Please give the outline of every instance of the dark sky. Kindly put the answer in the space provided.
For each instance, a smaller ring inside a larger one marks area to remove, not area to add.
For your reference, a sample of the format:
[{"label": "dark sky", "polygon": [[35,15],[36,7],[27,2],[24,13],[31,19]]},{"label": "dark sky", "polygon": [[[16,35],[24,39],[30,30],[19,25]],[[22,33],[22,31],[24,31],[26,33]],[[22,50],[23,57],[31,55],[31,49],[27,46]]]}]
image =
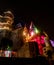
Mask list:
[{"label": "dark sky", "polygon": [[15,24],[19,22],[19,21],[27,24],[28,26],[30,23],[32,19],[34,23],[34,24],[39,26],[41,29],[45,30],[47,34],[48,34],[51,39],[54,39],[54,11],[53,4],[48,2],[48,3],[43,2],[43,3],[38,0],[38,2],[28,2],[30,3],[26,2],[24,4],[21,0],[21,2],[17,2],[17,0],[13,1],[3,0],[4,1],[0,1],[0,13],[1,15],[4,11],[11,10],[12,11],[15,17],[14,21],[15,19]]}]

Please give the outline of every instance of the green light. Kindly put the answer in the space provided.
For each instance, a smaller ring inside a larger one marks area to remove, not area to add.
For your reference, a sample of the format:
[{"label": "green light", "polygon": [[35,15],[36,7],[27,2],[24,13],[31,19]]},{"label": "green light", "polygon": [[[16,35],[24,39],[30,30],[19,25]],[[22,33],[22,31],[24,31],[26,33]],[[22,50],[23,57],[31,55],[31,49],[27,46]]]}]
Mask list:
[{"label": "green light", "polygon": [[11,49],[8,45],[7,50],[11,50]]},{"label": "green light", "polygon": [[39,32],[39,30],[35,27],[34,29],[36,34],[40,33]]}]

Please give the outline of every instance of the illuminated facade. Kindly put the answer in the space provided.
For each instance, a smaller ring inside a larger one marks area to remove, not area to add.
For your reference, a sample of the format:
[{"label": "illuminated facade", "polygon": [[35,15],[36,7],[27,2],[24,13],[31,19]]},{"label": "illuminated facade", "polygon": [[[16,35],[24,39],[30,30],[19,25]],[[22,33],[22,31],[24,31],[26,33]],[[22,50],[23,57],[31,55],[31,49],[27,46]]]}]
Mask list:
[{"label": "illuminated facade", "polygon": [[[13,23],[13,19],[14,19],[14,17],[13,14],[9,11],[4,12],[3,15],[0,15],[0,50],[2,50],[1,55],[3,58],[5,53],[3,50],[5,50],[6,51],[6,49],[4,49],[4,47],[6,45],[5,42],[2,43],[2,41],[1,40],[5,41],[3,39],[6,39],[6,43],[9,43],[9,42],[7,42],[7,39],[11,39],[11,32],[12,32],[12,23]],[[3,46],[2,46],[3,43]],[[3,48],[1,49],[1,48]]]},{"label": "illuminated facade", "polygon": [[[51,47],[48,39],[48,35],[44,32],[44,35],[41,35],[40,30],[33,25],[32,21],[29,30],[27,29],[26,25],[25,27],[21,27],[21,25],[19,24],[18,28],[14,30],[12,29],[12,24],[14,22],[14,17],[13,14],[10,11],[4,12],[4,15],[2,16],[2,15],[0,15],[0,44],[1,44],[1,40],[5,37],[5,38],[11,39],[13,43],[13,47],[12,47],[12,50],[15,50],[17,52],[16,57],[26,57],[26,58],[29,58],[29,57],[36,57],[36,55],[44,55],[45,54],[46,55],[44,51],[46,51],[44,50],[45,48],[47,51],[51,49],[52,50],[51,46]],[[10,55],[8,55],[9,52],[5,52],[5,55],[8,57]],[[44,36],[44,35],[46,35]],[[44,45],[46,45],[44,46]],[[6,54],[7,53],[7,54]],[[1,56],[1,55],[0,56]]]},{"label": "illuminated facade", "polygon": [[14,17],[12,13],[9,11],[5,12],[4,11],[4,16],[1,16],[0,14],[0,30],[6,29],[7,30],[11,30],[12,25]]}]

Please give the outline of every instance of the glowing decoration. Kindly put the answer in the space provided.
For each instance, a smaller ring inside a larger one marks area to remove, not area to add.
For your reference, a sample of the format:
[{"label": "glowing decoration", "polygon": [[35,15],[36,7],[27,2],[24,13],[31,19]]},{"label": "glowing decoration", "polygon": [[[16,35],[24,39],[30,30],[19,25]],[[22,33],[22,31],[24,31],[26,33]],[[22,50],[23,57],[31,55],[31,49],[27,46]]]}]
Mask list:
[{"label": "glowing decoration", "polygon": [[44,40],[41,40],[41,44],[44,44]]},{"label": "glowing decoration", "polygon": [[31,22],[29,30],[29,32],[34,31],[34,24]]},{"label": "glowing decoration", "polygon": [[32,30],[31,35],[31,36],[35,36],[33,35],[35,34]]},{"label": "glowing decoration", "polygon": [[24,42],[28,42],[29,38],[30,38],[29,35],[28,30],[26,26],[26,24],[23,31],[23,36],[24,40],[23,38]]},{"label": "glowing decoration", "polygon": [[42,35],[41,38],[41,43],[44,44],[44,40],[45,36]]},{"label": "glowing decoration", "polygon": [[45,40],[44,39],[45,35],[44,37],[42,34],[41,39]]},{"label": "glowing decoration", "polygon": [[30,29],[33,29],[34,24],[31,22],[30,27]]},{"label": "glowing decoration", "polygon": [[54,47],[54,41],[52,40],[50,40],[52,47]]},{"label": "glowing decoration", "polygon": [[34,26],[35,33],[38,34],[39,32],[39,30],[35,27]]},{"label": "glowing decoration", "polygon": [[41,40],[36,41],[38,42],[38,44],[42,43],[39,41]]},{"label": "glowing decoration", "polygon": [[12,13],[13,12],[8,11],[6,12],[4,12],[4,16],[1,16],[0,14],[0,30],[11,30],[12,25],[14,17]]},{"label": "glowing decoration", "polygon": [[8,11],[4,12],[5,17],[4,15],[4,17],[7,21],[8,22],[11,24],[13,23],[14,16],[11,11]]},{"label": "glowing decoration", "polygon": [[34,31],[36,34],[40,33],[40,32],[31,21],[30,27],[30,31]]},{"label": "glowing decoration", "polygon": [[11,57],[11,51],[7,51],[7,49],[4,53],[5,57]]},{"label": "glowing decoration", "polygon": [[[29,41],[33,42],[34,42],[34,41],[38,43],[39,49],[40,54],[42,54],[43,44],[45,43],[46,46],[49,46],[49,38],[45,31],[43,31],[43,32],[45,36],[44,36],[40,34],[40,31],[33,23],[32,21],[29,28],[29,31],[26,26],[26,24],[23,30],[22,34],[23,38],[22,36],[24,42],[31,42]],[[5,12],[4,11],[4,16],[1,16],[0,14],[0,31],[2,28],[2,30],[6,29],[7,30],[11,30],[12,25],[14,17],[12,13],[9,11]],[[5,52],[5,57],[11,57],[11,50],[10,52],[11,48],[8,46],[6,51]],[[19,22],[16,26],[17,29],[20,30],[18,29],[22,28],[21,22],[20,24]],[[54,41],[50,40],[51,43],[54,48]],[[20,34],[18,34],[19,36],[20,38],[21,36],[21,34],[19,31]],[[18,37],[17,37],[17,38],[18,38]]]},{"label": "glowing decoration", "polygon": [[[43,48],[44,46],[43,45],[46,44],[47,47],[49,44],[48,44],[49,42],[48,41],[49,38],[48,38],[48,35],[44,32],[45,36],[40,34],[40,30],[39,29],[35,27],[35,25],[31,22],[31,24],[29,29],[29,32],[28,32],[28,29],[26,28],[26,26],[24,27],[23,34],[24,35],[25,42],[34,42],[34,41],[38,43],[38,47],[39,47],[39,52],[42,55],[43,54]],[[47,36],[45,37],[45,36]],[[46,37],[47,37],[47,38]]]},{"label": "glowing decoration", "polygon": [[25,26],[23,31],[23,35],[26,36],[28,34],[28,30],[26,26]]},{"label": "glowing decoration", "polygon": [[31,36],[31,37],[35,35],[34,28],[34,24],[31,22],[29,30],[29,32]]},{"label": "glowing decoration", "polygon": [[27,34],[26,41],[27,42],[29,42],[30,38],[29,34]]},{"label": "glowing decoration", "polygon": [[6,29],[7,30],[11,30],[10,25],[7,23],[6,23],[2,22],[4,23],[0,22],[0,29],[2,30]]},{"label": "glowing decoration", "polygon": [[24,31],[23,30],[23,35],[26,36],[26,32]]}]

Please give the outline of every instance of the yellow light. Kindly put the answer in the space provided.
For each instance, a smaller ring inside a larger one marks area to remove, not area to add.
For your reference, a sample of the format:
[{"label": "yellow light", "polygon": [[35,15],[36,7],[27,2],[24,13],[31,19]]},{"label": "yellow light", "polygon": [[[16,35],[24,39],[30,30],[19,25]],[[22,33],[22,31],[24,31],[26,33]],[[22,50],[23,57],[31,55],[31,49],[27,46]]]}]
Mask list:
[{"label": "yellow light", "polygon": [[26,32],[23,32],[23,35],[26,36]]},{"label": "yellow light", "polygon": [[39,31],[36,27],[35,29],[35,32],[38,33],[39,33]]},{"label": "yellow light", "polygon": [[30,38],[29,33],[26,37],[26,42],[28,42]]}]

